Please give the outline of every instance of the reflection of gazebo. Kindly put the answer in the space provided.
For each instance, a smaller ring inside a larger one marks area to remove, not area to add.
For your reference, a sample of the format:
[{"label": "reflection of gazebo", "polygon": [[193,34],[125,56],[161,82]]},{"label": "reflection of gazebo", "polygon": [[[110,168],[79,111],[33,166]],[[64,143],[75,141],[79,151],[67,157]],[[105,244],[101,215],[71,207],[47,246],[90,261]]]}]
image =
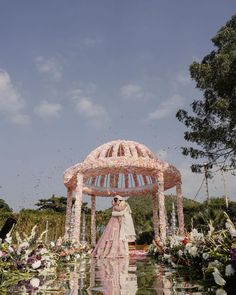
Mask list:
[{"label": "reflection of gazebo", "polygon": [[184,235],[183,198],[181,188],[181,176],[179,171],[173,166],[158,159],[154,153],[145,146],[134,141],[118,140],[109,142],[97,148],[89,154],[83,162],[75,165],[67,169],[64,174],[64,183],[67,188],[67,204],[66,215],[65,236],[68,237],[68,233],[72,209],[72,200],[73,192],[75,192],[75,225],[73,235],[73,239],[79,243],[80,241],[80,226],[82,198],[82,193],[86,194],[91,196],[91,239],[92,245],[96,245],[96,196],[113,196],[118,194],[122,196],[129,196],[152,195],[153,203],[153,215],[155,238],[159,237],[159,230],[161,240],[165,242],[166,234],[166,225],[164,191],[175,186],[177,195],[177,207],[179,227],[179,234]]}]

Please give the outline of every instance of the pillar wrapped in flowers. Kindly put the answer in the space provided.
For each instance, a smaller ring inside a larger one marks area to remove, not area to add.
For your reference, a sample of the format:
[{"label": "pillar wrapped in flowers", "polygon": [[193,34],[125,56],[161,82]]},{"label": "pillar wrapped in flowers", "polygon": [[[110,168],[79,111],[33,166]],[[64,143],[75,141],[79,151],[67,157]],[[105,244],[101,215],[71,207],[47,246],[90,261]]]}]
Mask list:
[{"label": "pillar wrapped in flowers", "polygon": [[181,182],[179,182],[176,184],[176,188],[177,204],[177,212],[178,216],[179,230],[179,234],[182,236],[184,236],[184,222],[183,205],[183,197],[182,193]]},{"label": "pillar wrapped in flowers", "polygon": [[76,197],[75,204],[75,223],[74,227],[73,240],[78,243],[80,243],[80,234],[81,216],[82,199],[83,181],[83,175],[79,173],[77,176],[77,182],[76,191],[75,199]]},{"label": "pillar wrapped in flowers", "polygon": [[73,192],[69,187],[67,190],[67,201],[66,212],[65,229],[65,238],[68,239],[69,237],[69,232],[68,232],[69,230],[70,222],[72,214],[72,198]]},{"label": "pillar wrapped in flowers", "polygon": [[166,217],[165,212],[166,212],[165,208],[165,204],[164,187],[164,180],[163,173],[161,172],[159,173],[158,174],[158,190],[159,208],[159,221],[160,233],[160,237],[162,242],[165,243],[166,237]]},{"label": "pillar wrapped in flowers", "polygon": [[91,243],[93,247],[96,245],[96,197],[95,195],[91,195]]}]

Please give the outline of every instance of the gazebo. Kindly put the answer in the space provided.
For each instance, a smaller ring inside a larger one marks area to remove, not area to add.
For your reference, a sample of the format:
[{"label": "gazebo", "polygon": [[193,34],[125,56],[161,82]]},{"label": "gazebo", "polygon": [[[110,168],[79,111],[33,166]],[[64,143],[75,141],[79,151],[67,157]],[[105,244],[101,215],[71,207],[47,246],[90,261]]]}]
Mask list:
[{"label": "gazebo", "polygon": [[64,174],[64,184],[67,189],[67,201],[65,231],[65,236],[67,239],[72,212],[72,198],[75,193],[75,213],[74,230],[72,234],[74,242],[80,243],[81,210],[82,202],[82,193],[91,196],[91,242],[93,246],[96,244],[96,196],[111,197],[118,195],[129,197],[144,195],[152,195],[153,207],[153,219],[155,239],[160,238],[162,242],[165,242],[166,236],[166,216],[164,191],[176,186],[176,198],[179,229],[179,234],[184,235],[183,197],[181,186],[181,174],[175,167],[161,160],[149,149],[144,145],[137,142],[125,140],[117,140],[103,144],[91,152],[82,163],[79,163],[67,169]]}]

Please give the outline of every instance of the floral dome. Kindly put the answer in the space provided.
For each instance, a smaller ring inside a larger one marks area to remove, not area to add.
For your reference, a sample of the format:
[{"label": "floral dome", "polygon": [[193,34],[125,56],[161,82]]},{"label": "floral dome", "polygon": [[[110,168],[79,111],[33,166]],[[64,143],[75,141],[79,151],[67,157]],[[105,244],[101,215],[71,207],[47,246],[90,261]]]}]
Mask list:
[{"label": "floral dome", "polygon": [[98,196],[112,196],[117,194],[130,196],[143,194],[158,191],[158,179],[157,181],[158,172],[163,172],[165,185],[164,186],[165,190],[175,186],[177,182],[181,182],[181,177],[179,171],[173,166],[157,158],[157,156],[148,148],[144,145],[134,141],[122,140],[116,140],[104,144],[95,149],[87,156],[83,162],[75,165],[66,170],[64,176],[64,183],[68,188],[75,189],[77,180],[77,174],[79,173],[83,174],[84,178],[83,192],[86,194],[94,194]]},{"label": "floral dome", "polygon": [[139,143],[134,141],[122,140],[115,140],[117,141],[112,141],[104,144],[97,148],[89,154],[85,160],[85,162],[88,161],[96,159],[113,158],[121,157],[136,158],[142,158],[156,159],[156,155],[149,149],[145,146]]}]

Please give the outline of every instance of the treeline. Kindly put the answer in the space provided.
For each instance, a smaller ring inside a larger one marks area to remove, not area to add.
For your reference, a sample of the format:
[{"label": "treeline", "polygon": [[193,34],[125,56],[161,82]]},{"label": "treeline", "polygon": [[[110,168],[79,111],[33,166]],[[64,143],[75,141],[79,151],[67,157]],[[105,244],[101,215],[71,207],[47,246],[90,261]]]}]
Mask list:
[{"label": "treeline", "polygon": [[[50,199],[40,199],[36,205],[37,209],[23,209],[18,213],[14,213],[4,201],[0,199],[0,229],[8,217],[13,217],[18,221],[13,231],[13,235],[17,231],[21,234],[29,234],[33,227],[37,225],[36,231],[39,235],[48,228],[48,232],[45,238],[49,241],[54,241],[64,235],[66,204],[66,197],[58,197],[53,195]],[[209,205],[205,202],[201,203],[185,198],[184,199],[184,210],[185,226],[188,231],[193,227],[203,231],[207,231],[210,219],[214,227],[224,227],[224,218],[222,218],[224,210],[228,213],[232,220],[236,220],[236,202],[230,201],[228,209],[225,206],[225,202],[223,198],[213,198]],[[152,242],[153,235],[152,200],[150,196],[138,196],[127,199],[131,209],[137,235],[137,243],[142,244]],[[99,238],[111,215],[111,209],[97,211],[96,215],[97,233],[97,239]],[[83,203],[82,210],[85,214],[86,228],[86,238],[90,243],[90,234],[91,212],[90,208],[88,208],[87,203]],[[175,203],[176,197],[171,195],[165,195],[168,226],[170,227],[172,206],[173,201]],[[177,218],[177,209],[176,211],[176,220]]]}]

